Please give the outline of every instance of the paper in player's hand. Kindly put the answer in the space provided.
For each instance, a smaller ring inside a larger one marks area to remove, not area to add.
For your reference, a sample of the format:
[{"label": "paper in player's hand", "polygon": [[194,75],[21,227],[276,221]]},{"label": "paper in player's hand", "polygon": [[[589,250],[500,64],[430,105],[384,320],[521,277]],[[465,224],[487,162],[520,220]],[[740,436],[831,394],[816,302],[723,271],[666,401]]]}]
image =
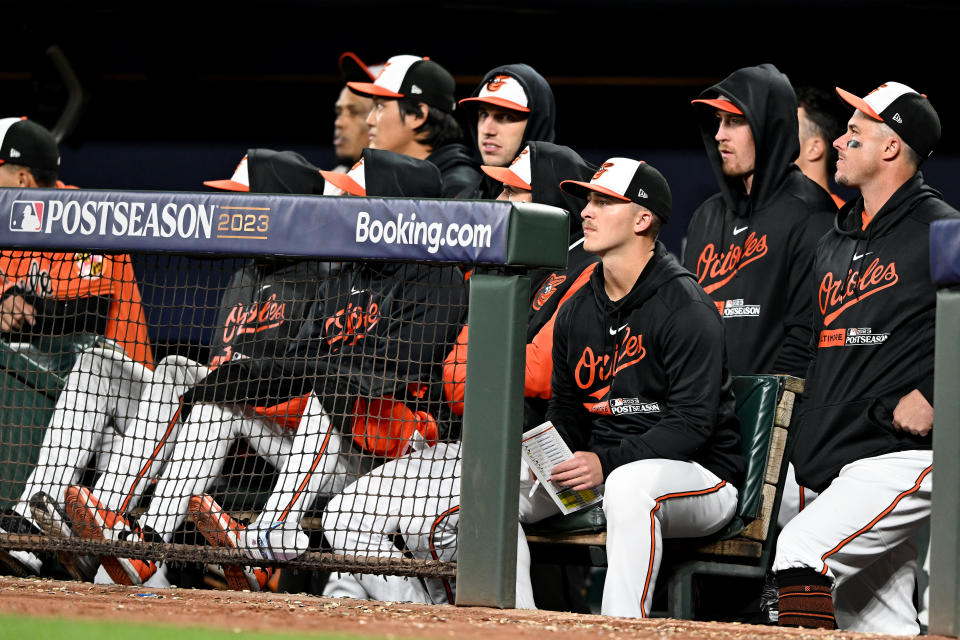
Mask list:
[{"label": "paper in player's hand", "polygon": [[573,457],[573,454],[552,423],[548,421],[522,434],[521,450],[523,459],[533,472],[539,482],[549,494],[562,513],[567,514],[575,512],[598,503],[602,500],[602,486],[593,489],[576,491],[565,487],[561,487],[549,481],[554,466]]}]

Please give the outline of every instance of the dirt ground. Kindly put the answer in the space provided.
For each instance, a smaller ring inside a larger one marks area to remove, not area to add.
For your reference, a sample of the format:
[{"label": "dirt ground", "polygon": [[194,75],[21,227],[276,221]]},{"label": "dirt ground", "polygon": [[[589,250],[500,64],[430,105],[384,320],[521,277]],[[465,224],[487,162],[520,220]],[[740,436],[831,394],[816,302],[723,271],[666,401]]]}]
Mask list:
[{"label": "dirt ground", "polygon": [[0,613],[53,617],[121,620],[196,627],[293,632],[307,634],[328,631],[350,632],[387,638],[502,638],[508,640],[622,640],[709,638],[713,640],[764,638],[850,639],[881,638],[885,636],[720,623],[689,622],[667,619],[629,620],[599,616],[539,611],[505,610],[475,607],[430,606],[326,598],[304,595],[181,589],[154,589],[98,585],[42,579],[19,579],[0,576]]}]

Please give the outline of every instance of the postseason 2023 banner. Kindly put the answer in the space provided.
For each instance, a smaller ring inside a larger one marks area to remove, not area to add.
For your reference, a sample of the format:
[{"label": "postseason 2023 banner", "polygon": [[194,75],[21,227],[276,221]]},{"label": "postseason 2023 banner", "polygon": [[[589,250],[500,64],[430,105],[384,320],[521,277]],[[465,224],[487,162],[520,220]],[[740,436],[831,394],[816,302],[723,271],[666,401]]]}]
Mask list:
[{"label": "postseason 2023 banner", "polygon": [[0,189],[0,247],[49,250],[145,251],[221,255],[271,255],[336,259],[369,259],[492,264],[505,262],[511,204],[505,202],[395,199],[254,194],[27,189]]}]

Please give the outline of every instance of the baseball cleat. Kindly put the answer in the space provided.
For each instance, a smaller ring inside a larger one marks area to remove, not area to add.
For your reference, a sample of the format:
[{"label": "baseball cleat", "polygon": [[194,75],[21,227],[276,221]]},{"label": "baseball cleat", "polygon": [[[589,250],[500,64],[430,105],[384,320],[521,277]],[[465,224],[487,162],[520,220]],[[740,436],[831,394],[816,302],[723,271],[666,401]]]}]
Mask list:
[{"label": "baseball cleat", "polygon": [[[144,541],[143,531],[138,525],[122,515],[111,511],[101,504],[88,488],[72,485],[65,490],[66,511],[81,538],[92,540],[123,541]],[[99,560],[114,583],[133,586],[140,585],[155,574],[158,569],[153,561],[100,555]]]},{"label": "baseball cleat", "polygon": [[[188,512],[192,517],[198,531],[212,547],[242,548],[240,535],[245,526],[224,512],[211,495],[204,494],[194,496],[190,499]],[[230,589],[241,591],[245,590],[260,591],[269,581],[273,572],[273,568],[246,567],[239,565],[220,564],[223,577]]]},{"label": "baseball cleat", "polygon": [[[47,536],[57,538],[68,538],[77,537],[71,521],[63,507],[55,500],[45,492],[38,492],[31,497],[30,502],[31,513],[35,521]],[[74,552],[61,551],[56,554],[60,562],[71,576],[78,581],[93,581],[99,564],[93,556]]]}]

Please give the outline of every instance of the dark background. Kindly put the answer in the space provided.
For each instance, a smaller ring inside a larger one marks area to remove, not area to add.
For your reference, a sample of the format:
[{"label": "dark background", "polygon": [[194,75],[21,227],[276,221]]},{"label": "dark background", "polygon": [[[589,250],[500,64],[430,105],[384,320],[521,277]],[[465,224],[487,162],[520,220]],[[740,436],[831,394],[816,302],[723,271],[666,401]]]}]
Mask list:
[{"label": "dark background", "polygon": [[297,150],[320,167],[332,167],[333,104],[342,86],[336,61],[343,51],[353,51],[370,64],[400,53],[430,56],[448,68],[458,80],[458,98],[469,94],[487,70],[504,63],[528,62],[550,80],[558,105],[557,142],[570,145],[594,163],[619,154],[649,161],[666,175],[674,192],[674,214],[662,237],[670,249],[678,253],[688,218],[697,204],[715,190],[689,100],[737,68],[771,61],[797,84],[837,85],[862,95],[888,80],[900,81],[929,96],[944,122],[941,145],[923,169],[929,181],[954,204],[960,203],[960,145],[956,53],[959,2],[874,2],[673,0],[647,1],[498,0],[454,2],[308,2],[304,0],[276,0],[270,3],[144,3],[137,10],[118,2],[82,3],[51,2],[10,5],[4,13],[0,62],[0,117],[25,114],[52,128],[67,101],[66,90],[46,50],[56,44],[76,71],[86,94],[80,117],[62,142],[64,180],[88,188],[203,190],[202,180],[228,177],[249,146]]}]

